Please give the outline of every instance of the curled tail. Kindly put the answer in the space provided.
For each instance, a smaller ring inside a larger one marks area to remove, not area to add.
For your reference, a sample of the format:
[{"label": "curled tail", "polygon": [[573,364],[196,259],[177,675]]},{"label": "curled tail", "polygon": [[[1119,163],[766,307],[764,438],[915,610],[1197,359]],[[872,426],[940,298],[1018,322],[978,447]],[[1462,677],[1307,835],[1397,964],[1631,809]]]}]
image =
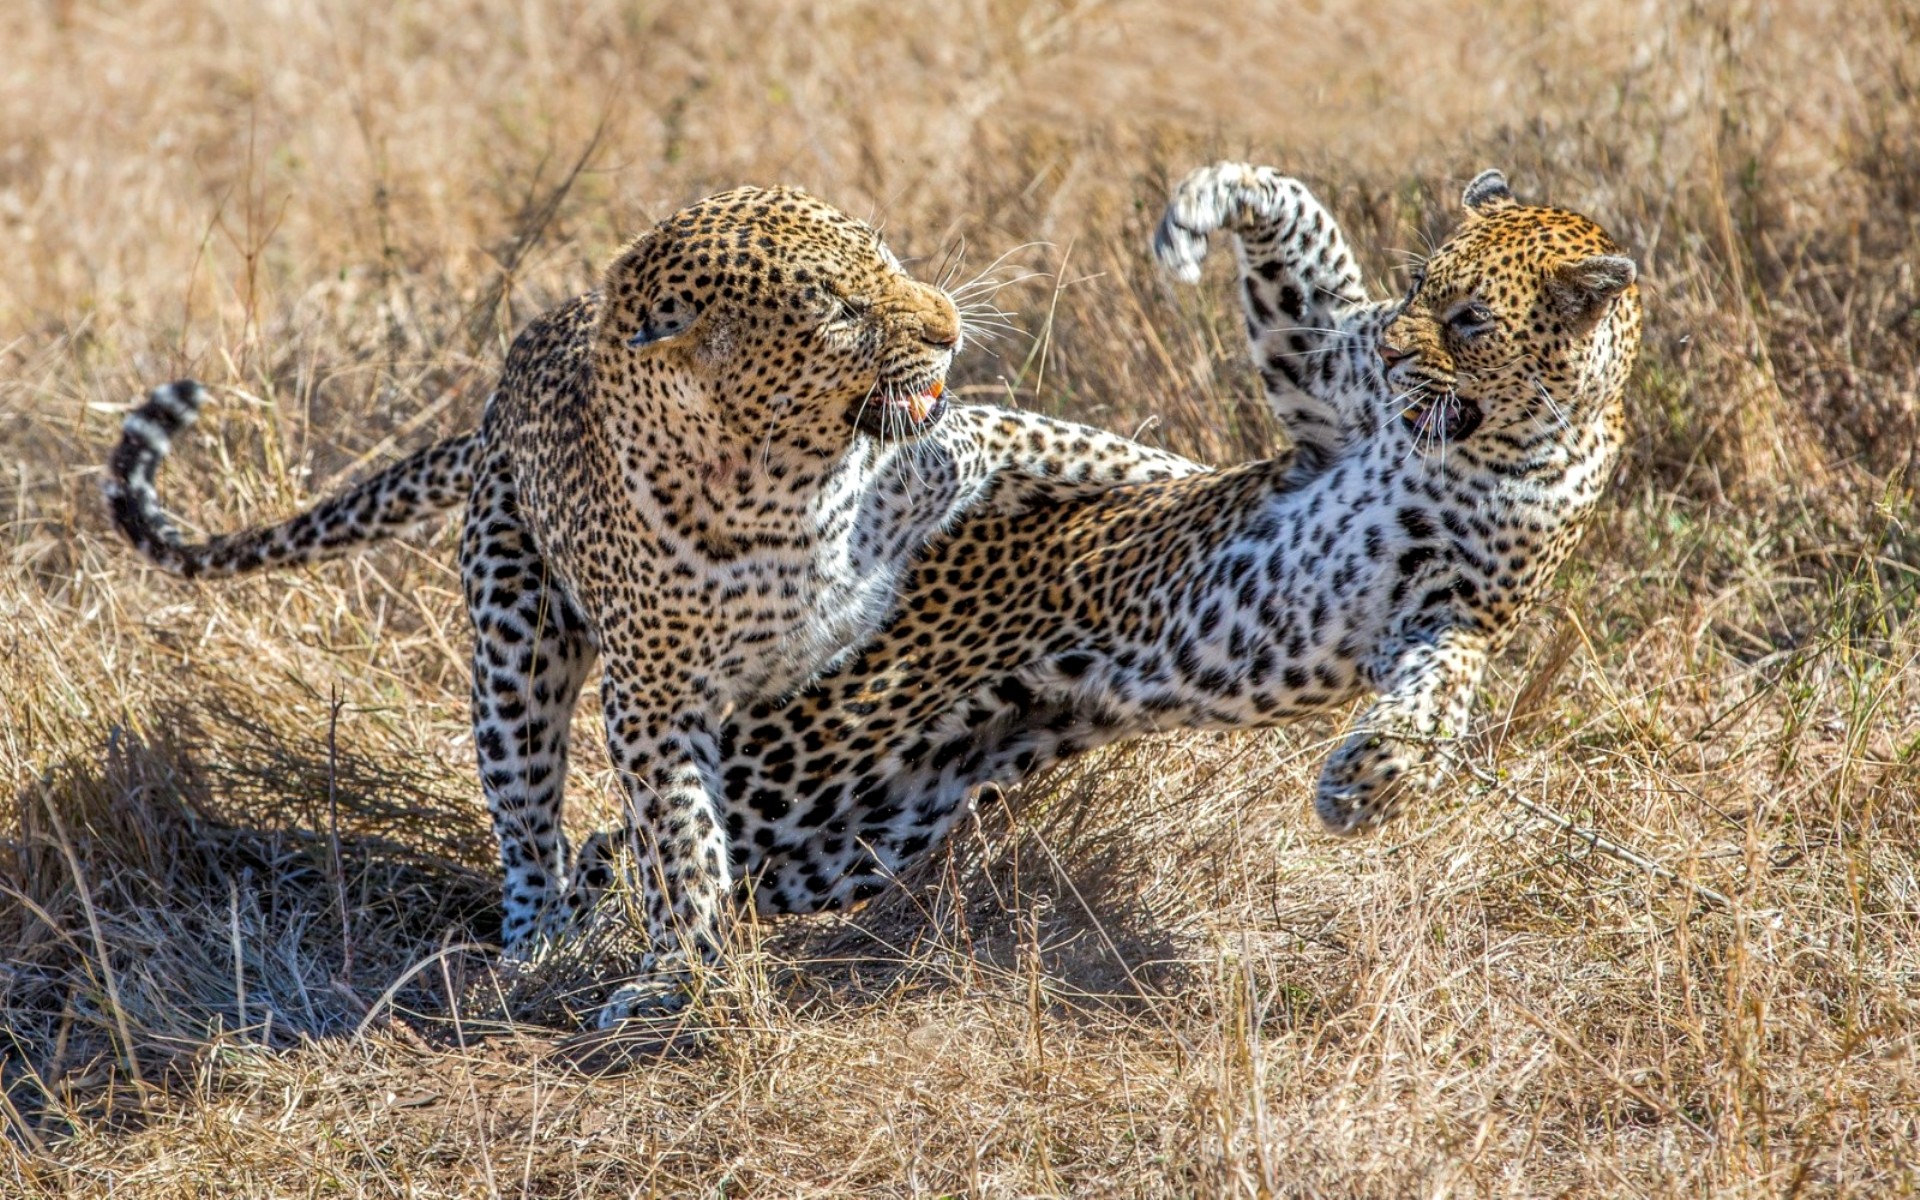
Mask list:
[{"label": "curled tail", "polygon": [[467,499],[482,440],[479,432],[456,436],[423,448],[356,485],[283,522],[218,536],[199,544],[184,543],[176,526],[161,508],[154,485],[155,473],[171,449],[172,439],[196,420],[208,396],[199,382],[183,380],[151,389],[144,402],[125,417],[121,439],[111,457],[104,491],[116,526],[143,555],[167,572],[189,578],[236,575],[275,566],[317,562],[343,555],[447,512]]}]

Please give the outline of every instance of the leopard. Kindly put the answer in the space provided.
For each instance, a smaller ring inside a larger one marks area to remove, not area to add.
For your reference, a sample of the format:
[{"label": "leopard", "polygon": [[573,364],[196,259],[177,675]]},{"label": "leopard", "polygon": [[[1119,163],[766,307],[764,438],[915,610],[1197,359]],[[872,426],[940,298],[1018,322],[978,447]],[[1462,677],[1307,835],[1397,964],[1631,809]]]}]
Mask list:
[{"label": "leopard", "polygon": [[[1378,828],[1455,769],[1482,676],[1544,594],[1615,476],[1625,436],[1626,390],[1643,328],[1636,263],[1599,224],[1578,212],[1520,202],[1499,170],[1482,171],[1463,190],[1460,226],[1417,268],[1403,297],[1370,297],[1345,233],[1306,185],[1270,167],[1228,162],[1197,169],[1177,186],[1154,236],[1154,255],[1176,278],[1196,282],[1212,236],[1231,234],[1250,355],[1290,444],[1266,460],[1071,496],[1012,512],[985,504],[934,542],[915,564],[890,623],[841,668],[792,696],[751,705],[723,730],[720,767],[738,903],[767,915],[851,908],[882,892],[928,855],[980,798],[1104,744],[1168,730],[1266,728],[1359,706],[1320,770],[1312,798],[1320,823],[1338,835]],[[620,869],[618,837],[597,835],[583,847],[576,885],[589,908]]]},{"label": "leopard", "polygon": [[596,665],[609,755],[624,790],[623,818],[639,851],[648,951],[636,978],[609,1000],[606,1021],[677,1009],[725,943],[734,879],[723,801],[721,729],[757,701],[793,693],[846,658],[881,625],[918,551],[982,503],[1014,512],[1033,502],[1199,472],[1199,464],[1100,430],[1012,409],[952,402],[945,381],[966,337],[967,317],[945,289],[913,278],[874,228],[796,187],[741,187],[689,204],[625,246],[605,270],[599,287],[532,320],[512,342],[478,428],[435,442],[286,520],[190,543],[161,507],[154,481],[162,461],[209,400],[206,388],[190,379],[155,388],[125,419],[104,488],[115,525],[150,562],[180,577],[210,579],[334,559],[463,508],[459,566],[473,632],[471,706],[479,773],[504,872],[502,945],[509,960],[532,961],[569,928],[573,853],[561,823],[572,713]]}]

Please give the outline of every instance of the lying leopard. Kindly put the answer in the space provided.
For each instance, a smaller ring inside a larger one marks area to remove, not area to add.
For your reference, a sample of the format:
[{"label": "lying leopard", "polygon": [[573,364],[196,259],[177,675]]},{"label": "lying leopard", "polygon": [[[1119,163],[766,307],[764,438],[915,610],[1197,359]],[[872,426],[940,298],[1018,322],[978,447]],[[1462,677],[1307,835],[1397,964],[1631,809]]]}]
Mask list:
[{"label": "lying leopard", "polygon": [[723,723],[751,704],[792,692],[869,636],[892,608],[908,560],[957,516],[988,504],[1019,512],[1036,492],[1048,498],[1193,473],[1194,464],[1092,429],[998,409],[949,406],[943,387],[965,325],[947,293],[909,277],[872,228],[793,188],[740,188],[690,205],[629,245],[607,269],[602,287],[537,319],[514,341],[480,429],[430,446],[308,511],[278,524],[187,545],[160,508],[152,480],[174,437],[197,416],[206,394],[191,381],[158,388],[126,419],[105,490],[118,527],[154,563],[184,577],[222,576],[339,556],[465,503],[460,565],[474,636],[472,706],[480,772],[506,875],[504,940],[511,954],[530,954],[568,915],[561,905],[572,866],[560,822],[570,719],[583,683],[599,658],[609,752],[627,788],[654,956],[643,983],[615,998],[609,1016],[677,1002],[687,965],[721,945],[735,880],[720,778]]},{"label": "lying leopard", "polygon": [[[1295,448],[1268,461],[1073,497],[1016,512],[986,507],[962,521],[914,567],[893,622],[843,668],[789,701],[752,705],[722,735],[721,763],[732,868],[763,913],[816,911],[867,898],[937,843],[982,784],[1015,780],[1091,747],[1159,729],[1267,727],[1372,696],[1320,772],[1314,806],[1327,828],[1347,834],[1386,820],[1448,764],[1448,741],[1464,731],[1482,669],[1545,590],[1613,474],[1623,437],[1623,393],[1642,329],[1634,263],[1596,223],[1573,212],[1518,203],[1500,173],[1484,172],[1465,189],[1463,226],[1421,267],[1403,301],[1368,300],[1342,231],[1302,184],[1264,168],[1220,163],[1181,183],[1155,238],[1161,263],[1192,280],[1214,231],[1234,233],[1252,354]],[[598,838],[582,852],[581,904],[611,879],[609,841]]]}]

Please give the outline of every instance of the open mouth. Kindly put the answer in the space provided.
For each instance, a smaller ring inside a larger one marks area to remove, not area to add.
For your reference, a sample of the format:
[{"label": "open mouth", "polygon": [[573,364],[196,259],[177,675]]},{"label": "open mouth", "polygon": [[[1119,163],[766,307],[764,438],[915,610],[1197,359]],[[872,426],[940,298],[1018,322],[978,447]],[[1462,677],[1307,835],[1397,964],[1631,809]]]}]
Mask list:
[{"label": "open mouth", "polygon": [[917,434],[931,427],[944,415],[948,407],[944,383],[936,379],[904,390],[882,390],[867,398],[859,409],[858,424],[867,432],[881,436],[899,436]]},{"label": "open mouth", "polygon": [[1481,424],[1485,417],[1476,403],[1452,391],[1437,397],[1416,401],[1403,410],[1401,418],[1413,432],[1416,442],[1440,445],[1461,440],[1471,435]]}]

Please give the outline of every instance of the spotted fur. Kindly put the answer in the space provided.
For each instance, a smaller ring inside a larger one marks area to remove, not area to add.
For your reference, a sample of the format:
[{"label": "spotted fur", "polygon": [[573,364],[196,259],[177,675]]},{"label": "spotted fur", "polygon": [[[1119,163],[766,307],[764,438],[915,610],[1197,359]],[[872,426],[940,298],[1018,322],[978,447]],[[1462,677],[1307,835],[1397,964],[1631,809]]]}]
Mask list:
[{"label": "spotted fur", "polygon": [[[1597,224],[1572,212],[1517,204],[1496,171],[1469,186],[1464,224],[1422,267],[1404,301],[1369,300],[1340,229],[1301,184],[1267,169],[1221,163],[1183,181],[1155,238],[1161,262],[1191,280],[1213,232],[1235,235],[1252,353],[1296,447],[1270,460],[1008,511],[983,508],[934,545],[907,582],[895,620],[843,668],[794,698],[748,708],[721,735],[720,764],[732,867],[765,913],[835,908],[871,895],[938,843],[983,783],[1012,781],[1094,746],[1158,729],[1267,727],[1369,698],[1320,772],[1314,806],[1328,829],[1348,834],[1387,819],[1446,767],[1489,656],[1504,646],[1568,553],[1613,472],[1622,438],[1623,391],[1641,332],[1633,264]],[[583,889],[612,878],[607,842],[583,852]]]},{"label": "spotted fur", "polygon": [[158,507],[152,473],[204,396],[191,382],[156,389],[126,423],[107,494],[120,527],[157,564],[183,575],[225,574],[341,554],[466,499],[460,573],[475,632],[472,701],[480,774],[505,868],[505,940],[511,954],[530,954],[570,916],[561,900],[573,866],[560,823],[571,716],[584,680],[599,663],[609,752],[625,786],[654,956],[642,980],[609,1003],[606,1018],[680,1002],[689,965],[722,945],[735,878],[722,806],[720,729],[738,711],[801,687],[868,637],[891,608],[908,559],[957,516],[986,503],[1009,513],[1061,495],[1192,473],[1194,465],[1099,431],[998,409],[948,406],[941,393],[964,323],[946,293],[910,278],[871,228],[794,189],[741,188],[689,206],[628,246],[609,267],[602,288],[536,320],[515,341],[479,432],[437,444],[288,523],[185,546]]}]

